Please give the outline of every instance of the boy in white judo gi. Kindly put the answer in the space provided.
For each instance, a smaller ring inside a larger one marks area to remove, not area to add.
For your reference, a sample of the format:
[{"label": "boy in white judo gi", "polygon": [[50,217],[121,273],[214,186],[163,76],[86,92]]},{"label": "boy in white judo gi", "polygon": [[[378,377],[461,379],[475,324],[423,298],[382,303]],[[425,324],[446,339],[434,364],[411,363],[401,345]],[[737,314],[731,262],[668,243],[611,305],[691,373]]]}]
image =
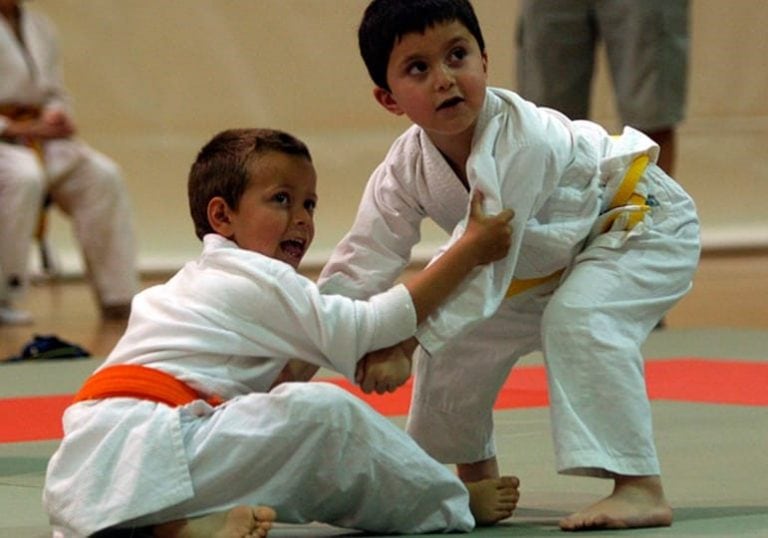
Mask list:
[{"label": "boy in white judo gi", "polygon": [[47,18],[16,0],[0,0],[0,265],[15,294],[21,293],[28,279],[28,259],[45,196],[49,195],[53,203],[71,218],[74,233],[82,250],[92,285],[103,319],[127,320],[131,298],[139,288],[132,217],[127,189],[118,166],[109,158],[76,137],[76,129],[69,108],[69,97],[62,84],[57,36],[54,27]]},{"label": "boy in white judo gi", "polygon": [[411,249],[419,240],[420,222],[428,216],[455,239],[461,234],[471,193],[478,188],[485,194],[486,210],[510,206],[515,211],[512,249],[505,259],[484,267],[420,328],[415,339],[404,346],[371,354],[365,364],[390,354],[407,355],[420,343],[415,373],[415,388],[407,428],[420,445],[440,461],[457,464],[459,476],[466,481],[499,476],[493,433],[492,409],[499,390],[518,358],[534,350],[543,350],[548,376],[552,429],[559,473],[613,478],[615,486],[610,496],[561,520],[563,530],[671,525],[672,511],[664,496],[639,348],[665,312],[689,290],[699,254],[699,226],[694,204],[677,183],[654,164],[659,147],[641,133],[628,128],[614,139],[595,123],[570,120],[556,111],[539,108],[509,91],[487,87],[487,57],[480,26],[467,0],[373,0],[365,11],[358,34],[362,56],[375,85],[373,96],[388,112],[409,117],[415,124],[399,137],[368,182],[355,223],[320,275],[321,291],[363,298],[388,287],[409,263]]},{"label": "boy in white judo gi", "polygon": [[[64,415],[64,437],[47,470],[43,501],[57,537],[87,536],[103,529],[152,526],[155,537],[265,536],[273,520],[292,523],[315,521],[380,533],[460,532],[511,514],[518,497],[516,478],[501,477],[465,485],[448,469],[427,455],[407,434],[358,399],[328,383],[285,383],[309,379],[319,367],[333,368],[354,381],[358,360],[369,350],[391,346],[414,335],[417,326],[475,267],[504,257],[511,243],[510,210],[488,218],[482,213],[480,196],[474,200],[467,232],[440,260],[412,279],[364,301],[320,294],[315,284],[294,271],[313,240],[316,176],[307,147],[293,136],[277,131],[252,129],[221,132],[201,150],[191,170],[188,186],[191,214],[204,251],[165,284],[146,289],[135,297],[127,330],[103,365],[88,379]],[[410,363],[397,360],[367,370],[379,389],[387,390],[390,377],[409,372]]]}]

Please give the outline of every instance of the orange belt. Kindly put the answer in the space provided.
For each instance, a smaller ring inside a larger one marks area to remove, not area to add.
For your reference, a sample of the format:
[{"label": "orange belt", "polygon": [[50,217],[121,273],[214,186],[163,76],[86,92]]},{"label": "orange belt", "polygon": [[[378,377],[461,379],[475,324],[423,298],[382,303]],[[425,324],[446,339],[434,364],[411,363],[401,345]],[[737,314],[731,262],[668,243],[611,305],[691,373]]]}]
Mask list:
[{"label": "orange belt", "polygon": [[223,403],[223,399],[215,395],[205,397],[188,385],[171,375],[156,369],[140,365],[122,364],[107,367],[95,373],[89,377],[74,398],[74,402],[115,397],[126,397],[153,401],[174,407],[184,405],[197,400],[203,400],[213,406]]}]

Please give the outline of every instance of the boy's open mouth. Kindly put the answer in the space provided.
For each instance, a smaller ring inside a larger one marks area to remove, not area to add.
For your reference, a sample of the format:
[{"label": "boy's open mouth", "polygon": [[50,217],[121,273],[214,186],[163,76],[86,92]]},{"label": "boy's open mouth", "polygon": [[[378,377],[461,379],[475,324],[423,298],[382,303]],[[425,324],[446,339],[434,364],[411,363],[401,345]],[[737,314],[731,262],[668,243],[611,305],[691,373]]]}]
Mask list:
[{"label": "boy's open mouth", "polygon": [[305,241],[296,239],[289,240],[281,241],[280,246],[283,252],[294,258],[298,259],[302,258],[305,251]]},{"label": "boy's open mouth", "polygon": [[437,108],[438,111],[441,110],[455,106],[462,102],[463,102],[463,98],[457,96],[457,97],[450,98],[440,104]]}]

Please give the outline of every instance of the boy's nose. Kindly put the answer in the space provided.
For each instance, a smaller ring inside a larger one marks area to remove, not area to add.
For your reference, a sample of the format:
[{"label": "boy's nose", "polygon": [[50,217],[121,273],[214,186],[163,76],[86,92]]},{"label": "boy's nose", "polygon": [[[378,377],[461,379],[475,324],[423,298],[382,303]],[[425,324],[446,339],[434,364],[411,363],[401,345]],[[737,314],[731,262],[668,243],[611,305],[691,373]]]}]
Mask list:
[{"label": "boy's nose", "polygon": [[313,223],[313,216],[311,212],[305,208],[301,208],[294,212],[293,216],[293,220],[295,224],[300,225],[307,225]]},{"label": "boy's nose", "polygon": [[441,68],[436,71],[435,87],[439,90],[444,90],[450,88],[453,84],[454,79],[452,70],[447,66],[441,66]]}]

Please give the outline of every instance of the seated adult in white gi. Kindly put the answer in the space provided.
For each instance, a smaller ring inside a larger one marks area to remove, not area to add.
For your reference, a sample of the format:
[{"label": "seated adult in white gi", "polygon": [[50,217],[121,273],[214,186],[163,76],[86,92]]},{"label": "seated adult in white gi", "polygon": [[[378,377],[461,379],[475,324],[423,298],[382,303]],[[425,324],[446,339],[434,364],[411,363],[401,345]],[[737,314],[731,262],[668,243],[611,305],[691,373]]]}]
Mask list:
[{"label": "seated adult in white gi", "polygon": [[[43,502],[58,537],[85,536],[108,527],[154,526],[155,536],[213,536],[216,529],[244,536],[267,531],[273,519],[294,524],[315,521],[380,533],[463,531],[512,513],[518,497],[517,480],[505,477],[464,485],[452,472],[431,458],[400,429],[349,393],[325,383],[285,383],[280,381],[309,379],[320,366],[332,368],[354,381],[359,358],[369,350],[390,346],[414,335],[417,325],[477,266],[505,256],[510,245],[509,210],[486,218],[479,197],[475,198],[467,231],[445,255],[412,279],[365,301],[320,294],[315,284],[294,271],[313,239],[316,176],[307,147],[289,134],[267,130],[233,130],[220,133],[201,150],[190,173],[188,189],[196,235],[204,241],[203,255],[186,265],[167,283],[138,293],[126,332],[106,361],[85,384],[64,417],[64,439],[48,466]],[[380,392],[390,389],[390,379],[410,370],[409,358],[397,358],[391,364],[379,363],[366,372]]]},{"label": "seated adult in white gi", "polygon": [[40,14],[29,10],[16,0],[0,0],[0,141],[0,263],[12,288],[22,288],[28,277],[28,258],[43,199],[47,192],[58,207],[72,219],[74,233],[83,251],[85,263],[104,318],[126,318],[129,311],[131,299],[138,288],[132,220],[127,191],[116,163],[74,137],[75,129],[67,105],[67,96],[61,84],[56,36],[50,22]]},{"label": "seated adult in white gi", "polygon": [[31,323],[32,319],[31,315],[27,312],[18,308],[13,304],[12,299],[7,282],[2,271],[2,264],[0,264],[0,325],[22,325]]}]

